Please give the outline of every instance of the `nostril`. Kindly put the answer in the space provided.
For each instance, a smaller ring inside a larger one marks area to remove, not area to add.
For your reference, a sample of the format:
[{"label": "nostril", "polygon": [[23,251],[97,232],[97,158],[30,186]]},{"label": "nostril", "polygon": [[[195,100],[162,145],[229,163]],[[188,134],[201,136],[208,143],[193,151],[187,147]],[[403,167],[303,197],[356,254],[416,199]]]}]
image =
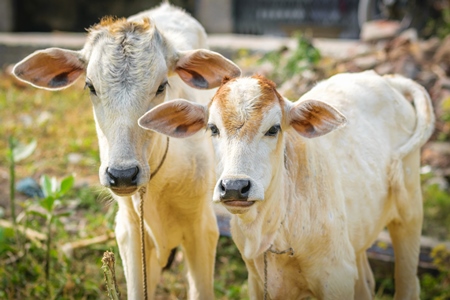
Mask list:
[{"label": "nostril", "polygon": [[106,173],[108,176],[108,180],[110,185],[112,186],[116,186],[117,182],[117,177],[115,177],[110,171],[108,166],[106,169]]},{"label": "nostril", "polygon": [[250,181],[249,182],[248,180],[246,185],[242,187],[241,191],[241,195],[246,196],[248,196],[249,191],[251,186]]},{"label": "nostril", "polygon": [[132,182],[135,183],[137,182],[137,178],[139,173],[139,167],[136,166],[135,169],[135,171],[133,175],[132,176]]},{"label": "nostril", "polygon": [[224,180],[221,180],[219,186],[220,190],[222,195],[226,193],[226,189],[225,184],[223,181]]}]

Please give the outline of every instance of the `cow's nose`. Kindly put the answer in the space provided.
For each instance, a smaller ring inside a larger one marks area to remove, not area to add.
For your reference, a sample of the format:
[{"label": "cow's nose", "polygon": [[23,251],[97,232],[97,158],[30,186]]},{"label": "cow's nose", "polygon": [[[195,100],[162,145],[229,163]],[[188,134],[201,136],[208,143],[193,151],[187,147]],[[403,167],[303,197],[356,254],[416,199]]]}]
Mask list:
[{"label": "cow's nose", "polygon": [[119,187],[136,186],[137,184],[137,176],[139,172],[139,168],[136,166],[134,167],[122,170],[107,167],[106,172],[108,178],[108,181],[111,187]]},{"label": "cow's nose", "polygon": [[249,193],[251,185],[249,180],[243,179],[222,179],[219,186],[220,190],[220,200],[247,200]]}]

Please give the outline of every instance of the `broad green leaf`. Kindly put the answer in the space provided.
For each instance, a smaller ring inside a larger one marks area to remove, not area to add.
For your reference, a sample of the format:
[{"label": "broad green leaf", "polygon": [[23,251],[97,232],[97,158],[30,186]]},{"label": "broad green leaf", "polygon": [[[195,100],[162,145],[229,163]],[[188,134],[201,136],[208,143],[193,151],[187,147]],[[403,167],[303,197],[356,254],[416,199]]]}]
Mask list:
[{"label": "broad green leaf", "polygon": [[65,195],[73,186],[74,182],[74,177],[71,175],[62,180],[60,186],[59,193],[59,197],[61,197]]},{"label": "broad green leaf", "polygon": [[18,162],[26,158],[32,154],[36,148],[37,144],[37,143],[36,139],[34,139],[28,144],[23,145],[25,144],[16,143],[15,147],[13,149],[13,156],[14,162]]},{"label": "broad green leaf", "polygon": [[45,198],[41,199],[40,204],[41,207],[45,209],[49,212],[52,212],[54,205],[55,199],[54,197],[50,195]]},{"label": "broad green leaf", "polygon": [[51,195],[52,193],[52,188],[50,179],[47,175],[43,175],[40,180],[40,184],[45,198]]}]

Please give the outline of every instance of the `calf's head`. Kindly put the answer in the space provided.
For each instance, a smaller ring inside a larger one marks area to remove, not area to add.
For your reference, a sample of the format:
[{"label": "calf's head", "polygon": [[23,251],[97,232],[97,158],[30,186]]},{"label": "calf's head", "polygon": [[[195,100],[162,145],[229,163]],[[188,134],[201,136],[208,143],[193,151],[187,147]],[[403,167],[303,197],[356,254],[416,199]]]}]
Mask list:
[{"label": "calf's head", "polygon": [[75,51],[57,48],[51,48],[35,52],[17,64],[12,72],[20,79],[37,87],[52,90],[64,89],[74,83],[76,79],[85,74],[86,86],[90,91],[99,140],[101,163],[99,173],[101,183],[118,195],[131,195],[141,186],[147,183],[151,172],[148,161],[152,146],[153,133],[141,129],[137,124],[138,118],[151,108],[173,97],[177,97],[178,87],[171,87],[168,83],[170,76],[177,75],[189,86],[199,89],[209,89],[219,86],[223,76],[238,76],[240,72],[239,68],[218,53],[206,50],[177,51],[148,18],[138,22],[131,22],[124,19],[105,18],[98,24],[89,29],[88,38],[83,50]]},{"label": "calf's head", "polygon": [[305,138],[315,138],[328,133],[344,125],[346,121],[344,116],[334,108],[323,102],[315,100],[309,100],[293,103],[281,98],[272,82],[260,76],[254,76],[249,78],[225,79],[208,106],[191,103],[181,99],[164,103],[154,108],[139,119],[139,126],[174,137],[187,137],[202,129],[209,130],[212,138],[216,157],[218,181],[214,190],[213,200],[222,203],[231,213],[240,214],[248,212],[261,203],[281,186],[272,186],[285,167],[285,147],[284,132],[292,129]]}]

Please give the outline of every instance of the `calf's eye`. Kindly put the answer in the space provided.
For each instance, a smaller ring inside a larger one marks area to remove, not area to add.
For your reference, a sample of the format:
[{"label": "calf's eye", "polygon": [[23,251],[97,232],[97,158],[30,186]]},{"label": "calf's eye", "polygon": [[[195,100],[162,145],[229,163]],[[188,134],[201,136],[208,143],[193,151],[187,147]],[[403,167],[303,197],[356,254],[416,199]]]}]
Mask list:
[{"label": "calf's eye", "polygon": [[208,124],[208,127],[211,131],[212,136],[216,136],[219,135],[219,131],[216,125],[212,124]]},{"label": "calf's eye", "polygon": [[96,91],[91,81],[90,80],[86,80],[85,87],[85,88],[89,88],[90,92],[92,95],[96,95]]},{"label": "calf's eye", "polygon": [[159,86],[157,91],[156,94],[157,95],[158,95],[164,92],[167,84],[169,83],[166,81],[164,82]]},{"label": "calf's eye", "polygon": [[275,125],[271,127],[270,127],[268,131],[265,134],[265,136],[276,136],[280,130],[280,125]]}]

